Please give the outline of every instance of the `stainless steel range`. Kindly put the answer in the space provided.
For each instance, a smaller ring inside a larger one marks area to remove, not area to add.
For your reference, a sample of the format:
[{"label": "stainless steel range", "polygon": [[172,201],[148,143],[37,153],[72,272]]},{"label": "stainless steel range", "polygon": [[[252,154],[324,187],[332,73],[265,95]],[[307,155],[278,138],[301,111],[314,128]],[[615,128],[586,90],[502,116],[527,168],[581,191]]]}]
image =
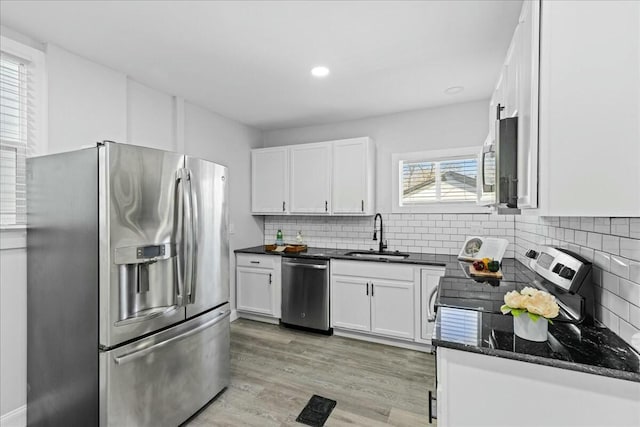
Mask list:
[{"label": "stainless steel range", "polygon": [[592,274],[592,264],[581,256],[562,248],[543,246],[526,251],[526,255],[529,259],[529,272],[524,272],[511,281],[500,280],[478,281],[470,279],[450,278],[445,277],[441,280],[437,293],[435,305],[496,313],[500,313],[500,306],[504,303],[503,298],[507,292],[529,286],[544,290],[554,295],[561,309],[560,314],[554,321],[577,323],[592,322],[594,317],[594,304]]}]

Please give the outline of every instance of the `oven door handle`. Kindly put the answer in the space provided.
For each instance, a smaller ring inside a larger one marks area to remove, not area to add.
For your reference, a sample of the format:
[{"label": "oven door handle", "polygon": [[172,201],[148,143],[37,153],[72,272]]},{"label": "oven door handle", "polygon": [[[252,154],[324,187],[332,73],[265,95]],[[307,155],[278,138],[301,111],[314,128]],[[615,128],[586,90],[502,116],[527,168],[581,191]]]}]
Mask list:
[{"label": "oven door handle", "polygon": [[432,312],[431,307],[431,303],[434,299],[439,289],[439,283],[430,293],[427,302],[427,321],[430,322],[434,322],[436,318],[435,307],[435,302],[434,304],[434,308]]}]

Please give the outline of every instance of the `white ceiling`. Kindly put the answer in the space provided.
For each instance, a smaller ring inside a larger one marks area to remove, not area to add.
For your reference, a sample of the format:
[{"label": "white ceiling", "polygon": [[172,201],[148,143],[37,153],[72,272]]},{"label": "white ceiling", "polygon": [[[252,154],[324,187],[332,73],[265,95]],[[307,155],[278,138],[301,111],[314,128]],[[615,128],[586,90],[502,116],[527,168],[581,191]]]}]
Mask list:
[{"label": "white ceiling", "polygon": [[[50,42],[120,71],[148,85],[185,98],[228,117],[261,129],[274,129],[334,122],[448,104],[489,98],[518,18],[521,1],[232,1],[1,1],[0,6],[0,23],[41,42]],[[319,80],[309,76],[310,69],[320,63],[332,69],[329,78]],[[456,95],[446,95],[443,90],[452,86],[464,86],[466,90]]]}]

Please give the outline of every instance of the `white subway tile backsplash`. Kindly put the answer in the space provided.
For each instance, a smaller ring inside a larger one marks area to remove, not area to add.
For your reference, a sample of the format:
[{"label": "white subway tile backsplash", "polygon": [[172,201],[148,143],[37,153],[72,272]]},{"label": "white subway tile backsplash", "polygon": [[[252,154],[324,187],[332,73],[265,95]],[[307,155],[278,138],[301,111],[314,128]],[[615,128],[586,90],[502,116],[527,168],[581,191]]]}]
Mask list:
[{"label": "white subway tile backsplash", "polygon": [[611,234],[620,236],[629,237],[630,233],[630,223],[629,218],[611,218]]},{"label": "white subway tile backsplash", "polygon": [[640,332],[640,218],[576,217],[555,217],[515,216],[515,245],[517,258],[524,260],[523,254],[527,247],[542,244],[548,244],[563,247],[580,254],[594,263],[593,280],[596,285],[595,293],[597,317],[606,325],[625,339],[629,340],[632,332]]},{"label": "white subway tile backsplash", "polygon": [[632,325],[637,328],[640,328],[640,307],[632,305],[630,305],[630,314],[629,318],[631,325]]},{"label": "white subway tile backsplash", "polygon": [[600,233],[606,234],[610,234],[611,232],[610,218],[606,217],[601,217],[599,218],[594,218],[594,231]]},{"label": "white subway tile backsplash", "polygon": [[[471,235],[470,231],[471,227],[483,227],[483,235],[507,238],[511,244],[504,257],[514,257],[515,232],[513,216],[503,216],[483,214],[383,214],[384,228],[384,238],[388,241],[389,249],[428,253],[442,253],[457,255],[465,239]],[[350,246],[366,249],[377,247],[378,242],[372,241],[373,231],[373,217],[364,217],[267,216],[264,221],[265,243],[273,243],[277,229],[282,229],[285,242],[294,242],[297,231],[301,229],[307,245],[319,247],[343,247]]]},{"label": "white subway tile backsplash", "polygon": [[581,230],[588,231],[594,231],[594,218],[592,217],[582,217],[580,220],[581,227],[580,225]]},{"label": "white subway tile backsplash", "polygon": [[637,239],[640,239],[640,218],[630,218],[630,230],[629,237]]},{"label": "white subway tile backsplash", "polygon": [[583,231],[575,231],[575,243],[579,245],[586,246],[587,244],[587,232]]},{"label": "white subway tile backsplash", "polygon": [[619,255],[620,251],[620,238],[615,236],[609,235],[603,235],[602,244],[602,250],[612,254]]},{"label": "white subway tile backsplash", "polygon": [[629,260],[613,255],[611,256],[610,271],[620,277],[627,279],[629,278]]},{"label": "white subway tile backsplash", "polygon": [[636,306],[640,307],[640,284],[634,283],[628,280],[624,279],[619,279],[619,293],[620,297],[632,304]]},{"label": "white subway tile backsplash", "polygon": [[640,261],[640,239],[622,238],[620,240],[620,255],[635,260]]},{"label": "white subway tile backsplash", "polygon": [[594,249],[599,250],[603,249],[602,248],[602,234],[590,232],[588,232],[587,235],[587,246]]}]

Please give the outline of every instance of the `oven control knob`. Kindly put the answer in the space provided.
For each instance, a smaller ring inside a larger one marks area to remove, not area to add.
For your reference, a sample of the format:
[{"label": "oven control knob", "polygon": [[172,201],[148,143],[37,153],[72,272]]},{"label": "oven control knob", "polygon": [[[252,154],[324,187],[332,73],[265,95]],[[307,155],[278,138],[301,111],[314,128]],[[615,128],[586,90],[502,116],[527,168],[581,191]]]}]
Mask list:
[{"label": "oven control knob", "polygon": [[537,252],[533,250],[528,250],[525,254],[525,256],[530,258],[535,259],[538,257],[538,252]]},{"label": "oven control knob", "polygon": [[560,273],[561,269],[565,267],[563,264],[559,263],[558,263],[553,267],[552,272],[555,273]]},{"label": "oven control knob", "polygon": [[575,271],[568,267],[563,267],[560,271],[559,273],[560,277],[570,280],[574,277],[575,273]]}]

